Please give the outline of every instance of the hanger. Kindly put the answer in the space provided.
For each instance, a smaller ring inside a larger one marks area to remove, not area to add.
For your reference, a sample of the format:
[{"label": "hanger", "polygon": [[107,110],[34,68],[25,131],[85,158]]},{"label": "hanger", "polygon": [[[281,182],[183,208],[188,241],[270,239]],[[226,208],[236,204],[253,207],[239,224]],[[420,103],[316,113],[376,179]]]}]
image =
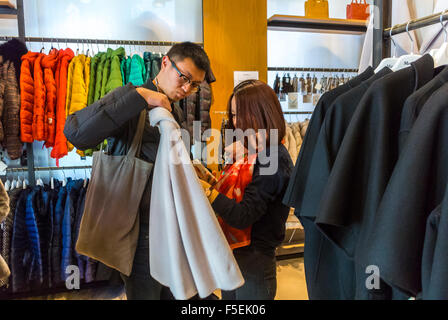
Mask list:
[{"label": "hanger", "polygon": [[44,41],[42,37],[41,40],[42,38],[42,44],[41,42],[42,45],[42,49],[41,47],[40,53],[44,53],[45,49],[44,45]]},{"label": "hanger", "polygon": [[36,182],[37,187],[38,186],[40,186],[44,187],[44,184],[41,178],[40,179],[40,175],[37,171],[38,178]]},{"label": "hanger", "polygon": [[412,21],[412,20],[408,22],[406,27],[406,31],[411,41],[412,45],[411,50],[411,54],[407,55],[404,55],[400,57],[392,68],[393,72],[407,67],[413,62],[419,59],[421,56],[414,53],[414,41],[411,36],[408,29],[409,25]]},{"label": "hanger", "polygon": [[437,67],[448,64],[448,32],[443,24],[443,17],[444,13],[448,10],[444,10],[446,11],[443,11],[440,17],[440,22],[444,31],[445,35],[445,40],[441,47],[434,52],[433,51],[432,57],[433,55],[435,67]]},{"label": "hanger", "polygon": [[84,167],[84,172],[85,176],[83,184],[83,188],[86,188],[87,184],[87,175],[86,170]]},{"label": "hanger", "polygon": [[11,183],[11,189],[9,190],[12,190],[16,188],[17,188],[17,186],[18,182],[16,181],[15,177],[14,177]]},{"label": "hanger", "polygon": [[4,186],[6,191],[8,192],[10,190],[11,184],[10,180],[8,178],[8,173],[6,170],[6,180]]},{"label": "hanger", "polygon": [[27,187],[28,183],[26,179],[24,178],[26,177],[23,177],[22,186],[23,189],[25,190]]},{"label": "hanger", "polygon": [[54,179],[53,174],[51,168],[49,169],[50,171],[50,184],[51,190],[54,190]]},{"label": "hanger", "polygon": [[65,187],[67,183],[66,176],[65,177],[65,172],[64,171],[66,170],[62,170],[62,173],[64,178],[62,184],[63,187]]},{"label": "hanger", "polygon": [[393,57],[390,57],[383,59],[375,70],[374,72],[377,73],[381,70],[386,67],[390,68],[394,68],[393,67],[398,60],[397,56],[396,58],[397,47],[395,41],[392,36],[392,31],[395,26],[392,26],[391,30],[390,31],[390,37],[392,44],[393,42],[394,49],[393,53]]}]

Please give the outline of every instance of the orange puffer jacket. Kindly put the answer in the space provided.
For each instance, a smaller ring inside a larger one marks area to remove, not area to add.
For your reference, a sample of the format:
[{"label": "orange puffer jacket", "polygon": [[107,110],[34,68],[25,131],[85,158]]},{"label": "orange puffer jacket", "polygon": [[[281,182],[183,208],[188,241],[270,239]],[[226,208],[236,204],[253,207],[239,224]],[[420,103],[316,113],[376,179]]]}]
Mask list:
[{"label": "orange puffer jacket", "polygon": [[46,138],[45,135],[46,130],[45,125],[46,101],[46,88],[44,82],[44,77],[43,70],[41,64],[42,60],[46,55],[43,53],[39,53],[39,54],[35,61],[34,66],[34,102],[33,123],[32,127],[33,131],[33,136],[34,140],[41,141],[45,141]]},{"label": "orange puffer jacket", "polygon": [[46,139],[45,146],[48,148],[53,147],[55,142],[56,124],[56,104],[57,96],[55,74],[59,56],[58,50],[54,49],[50,54],[44,57],[41,64],[44,71],[44,81],[46,88],[46,102],[45,125],[45,135]]},{"label": "orange puffer jacket", "polygon": [[22,142],[31,143],[34,141],[32,128],[33,120],[34,98],[34,82],[33,78],[34,68],[34,63],[36,59],[40,54],[36,52],[29,52],[22,56],[22,60],[20,80],[20,92],[21,100],[20,121],[21,127],[20,125],[21,138]]},{"label": "orange puffer jacket", "polygon": [[74,55],[73,51],[68,48],[59,52],[59,57],[56,72],[56,87],[57,91],[56,112],[56,130],[55,141],[54,146],[51,152],[51,157],[57,159],[57,160],[67,155],[68,152],[67,147],[67,140],[63,132],[65,124],[66,116],[66,110],[67,78],[67,73],[69,64]]}]

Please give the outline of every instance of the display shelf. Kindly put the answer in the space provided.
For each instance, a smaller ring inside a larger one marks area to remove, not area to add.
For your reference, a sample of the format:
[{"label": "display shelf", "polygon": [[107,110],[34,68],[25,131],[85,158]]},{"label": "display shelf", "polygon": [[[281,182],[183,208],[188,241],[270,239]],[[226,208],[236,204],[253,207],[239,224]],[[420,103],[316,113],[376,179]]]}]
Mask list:
[{"label": "display shelf", "polygon": [[14,19],[16,18],[18,13],[17,10],[13,4],[9,1],[0,1],[0,19]]},{"label": "display shelf", "polygon": [[268,20],[268,30],[291,31],[299,31],[321,33],[344,34],[364,34],[367,30],[367,22],[364,20],[331,19],[322,19],[308,18],[303,16],[281,15],[273,15]]},{"label": "display shelf", "polygon": [[15,6],[11,3],[13,2],[9,1],[0,0],[0,7],[4,7],[15,8]]}]

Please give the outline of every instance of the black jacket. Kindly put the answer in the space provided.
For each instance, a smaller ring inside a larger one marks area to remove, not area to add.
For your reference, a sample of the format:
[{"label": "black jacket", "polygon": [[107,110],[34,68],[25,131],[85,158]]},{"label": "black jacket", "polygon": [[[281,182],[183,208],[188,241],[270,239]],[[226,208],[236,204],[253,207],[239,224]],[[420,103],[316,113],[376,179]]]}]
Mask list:
[{"label": "black jacket", "polygon": [[285,225],[290,208],[282,204],[282,200],[292,171],[293,166],[292,161],[288,152],[284,146],[280,145],[278,149],[278,169],[274,174],[268,175],[260,175],[260,167],[269,167],[269,164],[261,164],[258,159],[254,167],[253,177],[251,183],[246,187],[242,201],[238,203],[222,194],[218,195],[212,205],[215,212],[222,217],[224,221],[232,227],[240,229],[245,229],[252,225],[251,236],[251,247],[258,249],[266,254],[273,255],[277,246],[284,240],[285,234]]},{"label": "black jacket", "polygon": [[[322,197],[322,201],[317,214],[316,223],[327,236],[345,251],[348,256],[354,258],[358,268],[357,291],[357,299],[368,299],[372,298],[365,285],[366,278],[365,267],[357,263],[358,255],[365,249],[362,236],[377,226],[372,221],[398,158],[398,138],[400,126],[401,115],[405,101],[414,92],[431,80],[433,76],[433,60],[431,56],[425,55],[409,67],[387,75],[373,83],[365,94],[352,119],[345,135]],[[377,292],[387,298],[388,292]]]},{"label": "black jacket", "polygon": [[[148,107],[147,103],[136,90],[136,87],[130,83],[125,86],[117,88],[98,101],[87,107],[68,116],[64,129],[64,133],[68,140],[77,148],[81,150],[93,148],[100,144],[105,139],[107,139],[108,153],[112,155],[123,155],[127,154],[135,134],[140,113]],[[160,137],[159,128],[151,126],[147,117],[142,142],[141,152],[138,157],[148,162],[155,163]],[[142,198],[140,205],[140,224],[149,224],[149,213],[151,193],[151,183],[148,183]],[[150,80],[142,86],[154,91],[158,90]],[[173,114],[178,123],[183,115],[179,112],[177,108]]]},{"label": "black jacket", "polygon": [[448,254],[448,192],[446,192],[442,204],[437,207],[428,217],[426,227],[424,245],[422,256],[422,291],[421,298],[424,300],[448,300]]},{"label": "black jacket", "polygon": [[382,278],[391,285],[415,297],[422,290],[421,283],[421,265],[425,234],[425,227],[429,215],[442,201],[445,194],[448,181],[448,119],[448,82],[433,94],[423,107],[409,135],[380,204],[378,211],[372,223],[375,227],[368,234],[362,260],[363,264],[376,264],[380,269]]}]

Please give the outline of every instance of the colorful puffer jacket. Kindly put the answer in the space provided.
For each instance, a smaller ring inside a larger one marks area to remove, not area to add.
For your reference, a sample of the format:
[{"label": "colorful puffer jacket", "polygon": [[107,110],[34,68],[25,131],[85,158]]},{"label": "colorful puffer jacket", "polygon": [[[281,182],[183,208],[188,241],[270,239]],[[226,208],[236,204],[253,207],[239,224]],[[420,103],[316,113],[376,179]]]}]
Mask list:
[{"label": "colorful puffer jacket", "polygon": [[143,59],[140,55],[136,54],[134,54],[131,61],[130,72],[128,82],[130,82],[134,85],[136,86],[140,86],[144,84],[144,79],[146,75],[145,64]]},{"label": "colorful puffer jacket", "polygon": [[21,157],[22,151],[22,144],[20,140],[20,90],[16,75],[15,64],[11,61],[3,62],[3,65],[0,69],[0,88],[3,82],[4,87],[3,90],[3,94],[0,94],[0,106],[3,102],[2,111],[2,121],[4,125],[2,133],[3,135],[3,147],[6,149],[11,160],[15,160]]},{"label": "colorful puffer jacket", "polygon": [[0,45],[0,56],[2,56],[4,61],[11,61],[14,65],[15,74],[17,83],[21,82],[20,81],[21,64],[22,62],[21,57],[28,52],[27,46],[23,42],[18,39],[13,39],[9,41]]},{"label": "colorful puffer jacket", "polygon": [[55,74],[58,61],[60,56],[58,50],[52,50],[49,55],[45,56],[42,60],[41,64],[44,72],[44,81],[46,89],[46,102],[45,125],[45,135],[46,139],[45,143],[45,147],[49,148],[54,146],[55,141],[56,125],[56,106],[57,96]]},{"label": "colorful puffer jacket", "polygon": [[56,71],[56,87],[57,91],[56,112],[56,127],[55,144],[51,152],[51,157],[58,160],[68,154],[67,145],[67,141],[65,136],[63,132],[65,124],[66,114],[65,106],[66,106],[67,81],[67,77],[68,67],[70,62],[74,56],[74,52],[69,48],[60,51],[60,55]]},{"label": "colorful puffer jacket", "polygon": [[93,102],[94,102],[100,99],[101,95],[101,90],[103,75],[103,73],[107,57],[106,53],[98,53],[99,59],[96,72],[95,80],[95,84],[94,97]]},{"label": "colorful puffer jacket", "polygon": [[127,62],[129,59],[128,57],[124,57],[121,62],[120,67],[122,78],[123,82],[122,80],[123,85],[126,85],[128,81],[127,66]]},{"label": "colorful puffer jacket", "polygon": [[[77,55],[72,61],[69,68],[69,73],[67,89],[67,97],[66,114],[67,116],[86,107],[88,100],[88,87],[90,80],[90,59],[84,55]],[[73,150],[73,145],[68,142],[68,150],[69,152]]]},{"label": "colorful puffer jacket", "polygon": [[[108,59],[109,63],[106,62],[105,69],[103,75],[103,83],[104,87],[102,87],[102,97],[111,91],[117,88],[122,86],[123,81],[122,79],[120,67],[121,63],[121,59],[125,57],[125,49],[121,47],[117,49],[110,52],[110,59]],[[106,80],[104,83],[104,78]]]},{"label": "colorful puffer jacket", "polygon": [[21,138],[22,142],[31,143],[34,141],[33,136],[33,132],[32,127],[33,123],[34,101],[34,81],[33,77],[34,69],[34,63],[36,59],[40,54],[36,52],[29,52],[22,56],[22,60],[20,80],[20,95],[21,99],[20,120],[20,124]]},{"label": "colorful puffer jacket", "polygon": [[45,55],[44,53],[39,53],[39,54],[35,61],[34,66],[34,99],[33,122],[32,128],[33,130],[33,139],[39,141],[45,141],[46,139],[45,135],[46,129],[45,119],[46,109],[46,88],[44,82],[44,77],[41,62]]}]

